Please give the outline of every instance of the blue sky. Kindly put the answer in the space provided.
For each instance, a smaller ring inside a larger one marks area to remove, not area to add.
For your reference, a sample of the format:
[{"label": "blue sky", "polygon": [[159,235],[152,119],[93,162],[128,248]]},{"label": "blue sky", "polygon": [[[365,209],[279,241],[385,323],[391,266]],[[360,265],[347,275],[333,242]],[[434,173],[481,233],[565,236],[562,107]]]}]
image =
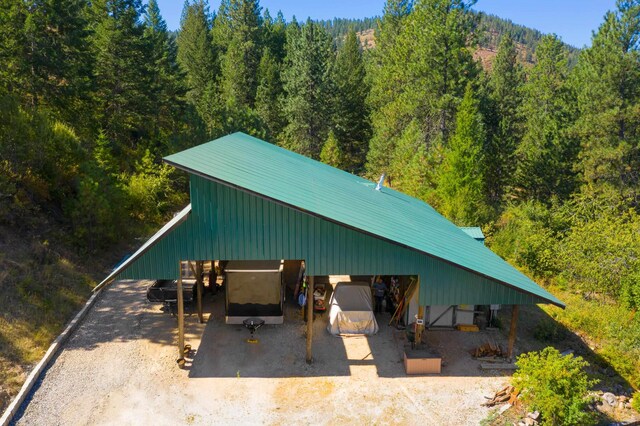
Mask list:
[{"label": "blue sky", "polygon": [[[479,0],[473,8],[512,20],[513,22],[537,29],[545,33],[557,33],[566,43],[579,47],[589,45],[592,32],[598,28],[606,11],[615,7],[615,0]],[[273,15],[281,9],[288,21],[294,14],[298,20],[304,20],[309,16],[315,19],[330,19],[334,17],[355,18],[376,16],[382,13],[384,0],[261,0],[260,4],[264,8],[268,8]],[[183,2],[179,0],[158,0],[161,11],[170,29],[174,30],[178,28]],[[210,0],[211,11],[216,11],[221,0]]]}]

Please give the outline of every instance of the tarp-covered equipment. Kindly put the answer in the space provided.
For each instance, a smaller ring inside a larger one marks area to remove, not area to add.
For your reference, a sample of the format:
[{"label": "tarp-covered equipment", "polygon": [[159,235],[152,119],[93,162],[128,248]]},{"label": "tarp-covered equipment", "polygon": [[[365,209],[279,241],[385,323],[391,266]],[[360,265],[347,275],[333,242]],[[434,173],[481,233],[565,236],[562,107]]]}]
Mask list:
[{"label": "tarp-covered equipment", "polygon": [[378,325],[373,312],[373,301],[370,287],[368,283],[360,282],[341,282],[337,283],[330,300],[329,307],[329,323],[327,328],[330,333],[334,335],[372,335],[378,332]]}]

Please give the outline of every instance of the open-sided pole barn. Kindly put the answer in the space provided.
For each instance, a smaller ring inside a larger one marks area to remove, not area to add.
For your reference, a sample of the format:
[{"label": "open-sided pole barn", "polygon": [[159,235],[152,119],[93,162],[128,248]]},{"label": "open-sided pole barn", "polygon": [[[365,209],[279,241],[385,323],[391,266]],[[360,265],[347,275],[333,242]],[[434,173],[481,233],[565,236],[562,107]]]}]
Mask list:
[{"label": "open-sided pole barn", "polygon": [[[416,275],[419,281],[419,318],[428,305],[515,305],[531,304],[548,303],[563,307],[563,303],[438,213],[428,204],[399,192],[318,162],[242,133],[235,133],[166,157],[163,161],[189,173],[191,203],[104,280],[101,286],[117,279],[178,279],[180,284],[182,261],[295,259],[305,261],[307,275],[311,278],[308,288],[309,300],[313,300],[313,277],[321,275]],[[314,315],[308,315],[307,360],[311,362],[311,322]],[[183,324],[179,321],[179,350],[182,355],[184,343]],[[516,333],[514,328],[510,334],[509,349],[511,354]]]}]

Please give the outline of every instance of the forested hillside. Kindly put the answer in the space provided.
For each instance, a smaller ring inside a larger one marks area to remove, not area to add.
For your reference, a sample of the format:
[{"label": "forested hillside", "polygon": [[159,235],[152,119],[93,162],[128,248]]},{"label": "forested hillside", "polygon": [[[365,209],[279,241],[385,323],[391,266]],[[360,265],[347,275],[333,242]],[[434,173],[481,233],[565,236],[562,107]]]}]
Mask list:
[{"label": "forested hillside", "polygon": [[[476,49],[475,57],[480,58],[485,68],[489,68],[495,57],[498,47],[503,36],[508,36],[515,42],[519,60],[524,63],[531,64],[535,63],[535,52],[538,44],[544,35],[540,31],[516,24],[509,20],[469,9],[467,13],[474,15],[472,19],[476,21],[474,32],[477,38],[477,44],[471,47]],[[336,18],[329,20],[317,21],[325,27],[332,36],[339,47],[344,40],[349,30],[355,30],[359,37],[362,45],[365,49],[375,47],[375,39],[374,34],[378,29],[379,16],[375,18],[352,19]],[[569,67],[572,67],[577,62],[578,52],[577,48],[565,44],[568,54]]]},{"label": "forested hillside", "polygon": [[[0,285],[3,291],[0,319],[0,396],[14,393],[21,378],[92,286],[87,265],[103,265],[124,254],[123,244],[135,244],[187,202],[185,176],[160,163],[163,156],[234,131],[242,131],[372,180],[386,172],[388,185],[428,202],[459,226],[482,226],[493,249],[541,282],[616,308],[631,332],[606,344],[604,356],[635,386],[640,386],[640,320],[635,315],[640,299],[640,0],[619,1],[594,34],[591,47],[578,53],[553,35],[546,35],[471,11],[473,0],[388,0],[380,18],[346,28],[345,20],[291,22],[260,7],[258,0],[224,0],[215,13],[204,0],[186,1],[177,35],[169,33],[155,0],[145,5],[139,0],[4,0],[0,18]],[[482,67],[473,54],[480,45],[497,50],[490,69]],[[362,50],[355,31],[375,27],[375,48]],[[528,47],[523,59],[518,44]]]}]

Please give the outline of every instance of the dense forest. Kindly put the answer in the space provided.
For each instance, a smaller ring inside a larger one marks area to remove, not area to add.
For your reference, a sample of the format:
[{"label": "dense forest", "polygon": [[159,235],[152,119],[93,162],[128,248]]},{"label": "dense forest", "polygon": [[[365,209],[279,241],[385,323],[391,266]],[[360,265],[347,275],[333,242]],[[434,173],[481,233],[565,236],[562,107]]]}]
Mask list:
[{"label": "dense forest", "polygon": [[[477,39],[477,47],[494,52],[496,51],[503,36],[508,36],[515,42],[520,51],[520,59],[527,63],[534,63],[534,55],[537,45],[544,36],[540,31],[520,25],[499,17],[470,9],[468,13],[473,14],[476,21],[474,29]],[[354,30],[359,36],[368,31],[378,30],[379,17],[373,18],[354,19],[336,18],[332,20],[317,21],[326,28],[339,46],[343,43],[348,32]],[[568,54],[570,68],[576,63],[579,49],[565,44]]]},{"label": "dense forest", "polygon": [[[59,229],[55,242],[83,255],[95,255],[149,233],[187,202],[187,184],[183,175],[162,164],[161,157],[235,131],[242,131],[372,180],[386,172],[387,185],[428,202],[459,226],[482,226],[492,249],[540,281],[632,313],[640,304],[640,0],[619,0],[593,35],[591,46],[578,52],[553,35],[545,35],[471,10],[474,0],[388,0],[380,18],[349,26],[348,20],[290,22],[261,8],[257,0],[223,0],[218,11],[210,11],[206,0],[187,0],[177,33],[169,32],[155,0],[4,0],[0,17],[0,225],[47,245],[51,228]],[[498,50],[491,69],[484,69],[473,55],[480,43]],[[375,48],[362,50],[355,31],[375,27]],[[18,280],[5,279],[15,267],[6,262],[7,276],[0,270],[0,284],[29,286]],[[620,353],[638,349],[638,338],[618,344]],[[36,290],[27,290],[17,303],[31,304]],[[640,371],[632,365],[626,375],[640,385]],[[524,62],[518,53],[518,43],[532,48]],[[50,309],[45,291],[38,309]]]}]

